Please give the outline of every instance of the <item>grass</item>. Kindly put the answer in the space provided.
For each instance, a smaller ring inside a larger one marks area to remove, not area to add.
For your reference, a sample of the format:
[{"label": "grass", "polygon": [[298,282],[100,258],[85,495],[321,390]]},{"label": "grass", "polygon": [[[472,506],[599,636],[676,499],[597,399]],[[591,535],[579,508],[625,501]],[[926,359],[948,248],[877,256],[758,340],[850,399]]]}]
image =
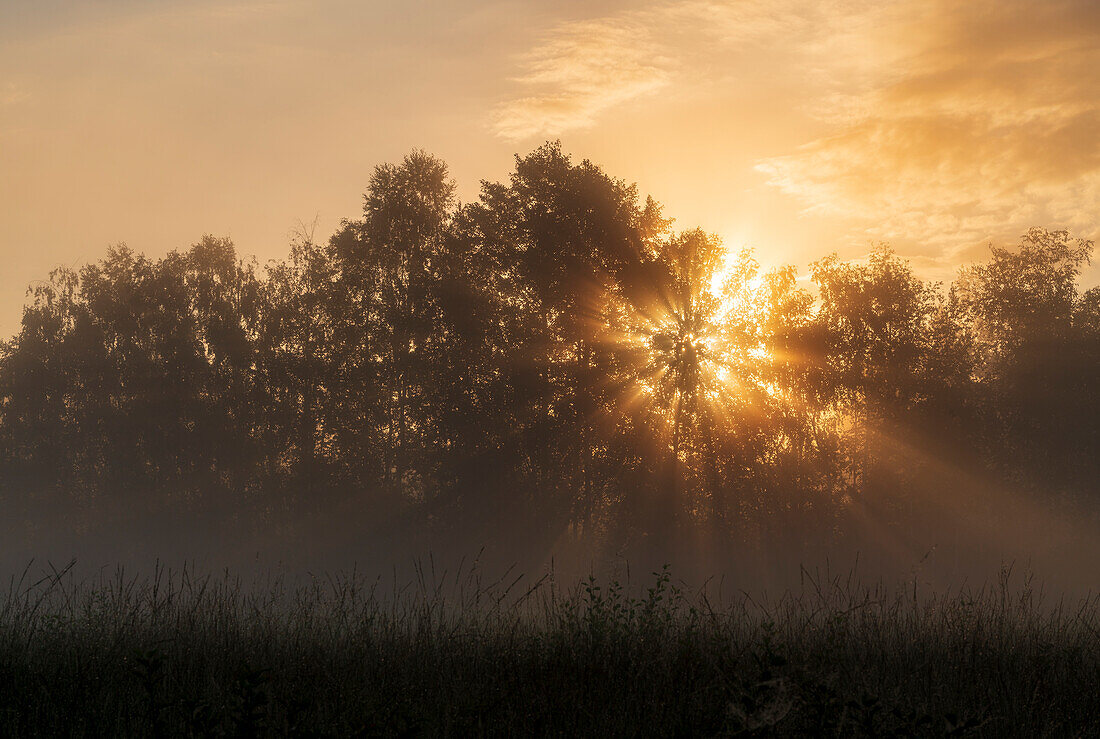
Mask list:
[{"label": "grass", "polygon": [[850,578],[806,578],[803,590],[769,601],[743,594],[719,599],[713,587],[687,593],[676,586],[666,569],[641,589],[593,578],[565,588],[548,576],[532,583],[514,576],[486,583],[475,568],[436,578],[423,571],[404,589],[353,574],[290,585],[277,579],[246,587],[239,579],[157,569],[149,578],[116,575],[82,582],[66,570],[13,578],[0,600],[0,736],[465,736],[469,735],[602,736],[1100,736],[1100,609],[1096,600],[1046,605],[1026,580],[1014,587],[1008,572],[992,587],[940,596],[854,584]]}]

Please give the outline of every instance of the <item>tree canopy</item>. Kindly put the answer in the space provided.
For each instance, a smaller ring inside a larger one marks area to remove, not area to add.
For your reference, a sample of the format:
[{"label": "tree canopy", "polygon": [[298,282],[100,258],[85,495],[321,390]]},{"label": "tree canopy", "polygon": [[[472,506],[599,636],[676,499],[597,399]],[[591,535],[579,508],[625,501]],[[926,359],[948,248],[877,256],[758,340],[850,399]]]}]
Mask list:
[{"label": "tree canopy", "polygon": [[931,487],[976,478],[1039,498],[1093,502],[1100,493],[1100,291],[1077,284],[1093,245],[1064,231],[1030,230],[1015,248],[994,247],[987,262],[968,266],[949,287],[927,283],[885,245],[855,263],[827,256],[813,264],[806,282],[792,266],[763,273],[750,252],[728,255],[717,237],[699,230],[675,231],[659,204],[587,161],[575,162],[553,143],[517,159],[507,182],[485,182],[476,202],[459,203],[445,163],[419,150],[371,174],[362,211],[323,243],[299,233],[287,258],[261,266],[239,256],[230,240],[206,236],[187,250],[151,260],[121,245],[79,270],[60,268],[30,291],[20,330],[0,351],[0,498],[11,517],[33,531],[45,520],[75,533],[166,520],[289,532],[322,514],[482,532],[504,522],[534,539],[584,535],[612,546],[688,528],[731,539],[854,536],[870,510],[882,525],[904,526]]}]

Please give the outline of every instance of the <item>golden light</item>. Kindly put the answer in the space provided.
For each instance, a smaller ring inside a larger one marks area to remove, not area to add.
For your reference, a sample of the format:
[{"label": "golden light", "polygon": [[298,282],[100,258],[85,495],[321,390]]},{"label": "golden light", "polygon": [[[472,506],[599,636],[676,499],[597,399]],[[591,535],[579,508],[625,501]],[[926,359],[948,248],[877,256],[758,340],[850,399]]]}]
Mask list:
[{"label": "golden light", "polygon": [[760,412],[751,408],[762,402],[788,403],[784,390],[768,379],[767,367],[775,360],[762,329],[768,321],[768,280],[749,251],[730,252],[715,241],[699,241],[702,246],[718,249],[706,260],[683,248],[671,254],[671,258],[684,260],[685,265],[673,265],[672,274],[680,280],[669,287],[669,294],[651,304],[648,312],[629,304],[620,306],[630,328],[616,334],[636,356],[630,403],[620,406],[629,413],[644,407],[668,429],[673,452],[680,445],[681,427],[696,425],[709,415],[728,417]]}]

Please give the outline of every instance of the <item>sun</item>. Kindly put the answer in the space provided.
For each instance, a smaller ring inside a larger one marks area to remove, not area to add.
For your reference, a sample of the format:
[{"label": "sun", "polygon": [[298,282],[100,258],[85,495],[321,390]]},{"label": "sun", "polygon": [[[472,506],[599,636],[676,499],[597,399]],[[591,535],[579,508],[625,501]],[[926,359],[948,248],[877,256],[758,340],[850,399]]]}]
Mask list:
[{"label": "sun", "polygon": [[782,391],[769,381],[773,359],[766,337],[770,284],[750,250],[729,251],[717,236],[697,231],[673,236],[652,253],[650,268],[643,273],[646,288],[620,292],[608,335],[625,361],[619,366],[629,373],[618,381],[619,407],[625,413],[644,413],[666,428],[671,449],[678,447],[681,436],[717,417],[733,418],[759,412],[758,404],[785,403]]},{"label": "sun", "polygon": [[759,264],[750,250],[746,249],[736,253],[728,249],[724,249],[719,265],[712,274],[709,281],[709,292],[718,302],[715,319],[720,322],[731,315],[745,315],[754,309],[754,304],[766,282],[765,276],[761,272]]}]

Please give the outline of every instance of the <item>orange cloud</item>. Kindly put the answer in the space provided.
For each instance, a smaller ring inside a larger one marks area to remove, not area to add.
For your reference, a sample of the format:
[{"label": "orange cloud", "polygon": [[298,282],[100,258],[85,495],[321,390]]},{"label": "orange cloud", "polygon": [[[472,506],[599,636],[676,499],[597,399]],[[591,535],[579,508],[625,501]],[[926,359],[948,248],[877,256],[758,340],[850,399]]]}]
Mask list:
[{"label": "orange cloud", "polygon": [[669,59],[663,57],[651,29],[647,25],[624,19],[567,23],[554,31],[524,58],[525,73],[516,80],[531,92],[500,105],[493,114],[492,127],[496,133],[508,139],[557,134],[570,129],[592,125],[603,110],[660,90],[670,82]]},{"label": "orange cloud", "polygon": [[[804,212],[846,224],[853,241],[886,238],[913,255],[938,264],[956,263],[975,243],[1014,237],[1031,225],[1066,227],[1084,236],[1097,235],[1100,224],[1100,4],[1093,0],[972,0],[964,4],[946,0],[834,0],[824,3],[801,0],[684,0],[655,3],[604,17],[558,25],[522,58],[517,92],[494,110],[490,127],[509,140],[550,136],[598,125],[618,108],[645,98],[649,107],[677,105],[676,100],[717,96],[739,101],[751,100],[774,79],[775,109],[808,119],[802,138],[764,142],[777,153],[755,163],[767,185],[791,196]],[[746,118],[755,115],[751,106],[739,113]]]},{"label": "orange cloud", "polygon": [[549,32],[519,60],[523,73],[513,79],[521,91],[500,104],[492,113],[490,124],[496,134],[512,140],[556,135],[569,130],[593,126],[606,111],[659,91],[690,89],[693,81],[721,72],[721,54],[735,47],[809,35],[823,24],[818,12],[807,12],[797,0],[741,0],[735,3],[712,0],[684,0],[647,5],[643,8],[594,19],[562,23]]},{"label": "orange cloud", "polygon": [[1049,3],[981,2],[912,6],[879,32],[897,41],[904,54],[878,69],[844,100],[822,100],[821,117],[834,124],[831,133],[757,165],[770,184],[799,199],[808,212],[835,214],[856,220],[868,231],[886,239],[915,240],[940,249],[945,260],[955,259],[967,244],[991,238],[1013,237],[1034,223],[1069,228],[1088,236],[1100,228],[1100,13],[1093,1]]}]

